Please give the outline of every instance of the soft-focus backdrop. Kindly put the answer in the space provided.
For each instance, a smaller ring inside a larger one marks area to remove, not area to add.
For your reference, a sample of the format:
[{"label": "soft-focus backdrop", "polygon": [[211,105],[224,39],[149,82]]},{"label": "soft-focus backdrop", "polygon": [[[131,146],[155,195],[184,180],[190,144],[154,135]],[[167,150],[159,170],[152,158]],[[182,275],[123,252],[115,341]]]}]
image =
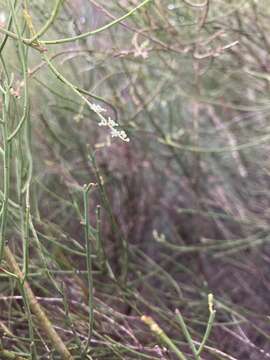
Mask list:
[{"label": "soft-focus backdrop", "polygon": [[[269,327],[270,273],[269,221],[270,147],[270,49],[269,2],[262,0],[162,0],[143,1],[135,0],[111,1],[100,0],[34,1],[1,0],[0,4],[1,78],[1,226],[0,231],[3,254],[0,270],[0,352],[4,358],[63,359],[33,308],[25,285],[30,286],[38,302],[50,319],[54,328],[74,359],[185,359],[264,360],[270,357]],[[203,349],[197,353],[208,324],[210,328]],[[10,253],[22,272],[19,276],[11,262]],[[209,309],[216,316],[212,324],[209,320]]]}]

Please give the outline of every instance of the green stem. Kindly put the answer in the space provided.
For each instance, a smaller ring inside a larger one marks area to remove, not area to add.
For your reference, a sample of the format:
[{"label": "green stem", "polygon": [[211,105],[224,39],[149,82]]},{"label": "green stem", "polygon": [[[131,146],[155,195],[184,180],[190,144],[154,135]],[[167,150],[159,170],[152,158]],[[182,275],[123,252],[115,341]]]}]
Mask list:
[{"label": "green stem", "polygon": [[30,191],[29,187],[27,187],[25,203],[25,210],[23,222],[23,272],[24,277],[23,282],[26,277],[27,277],[29,268],[29,238],[30,218],[30,204],[29,195]]},{"label": "green stem", "polygon": [[60,355],[62,360],[73,360],[72,356],[62,340],[57,333],[54,328],[43,309],[40,305],[29,284],[27,281],[23,281],[23,275],[15,258],[9,247],[5,246],[4,250],[4,254],[8,265],[11,270],[16,276],[19,279],[20,283],[24,290],[22,295],[27,298],[27,302],[31,311],[36,317],[40,327],[50,340],[53,345]]},{"label": "green stem", "polygon": [[8,0],[12,15],[13,20],[15,27],[17,35],[19,54],[20,59],[22,68],[24,85],[24,96],[23,113],[21,118],[16,128],[15,129],[8,138],[8,141],[11,141],[19,132],[24,123],[25,122],[28,115],[29,105],[29,94],[28,83],[27,62],[27,54],[25,51],[23,43],[23,39],[22,39],[16,16],[14,5],[11,1],[12,0]]},{"label": "green stem", "polygon": [[143,322],[149,326],[151,331],[157,336],[158,336],[165,345],[168,346],[169,349],[175,353],[179,360],[187,360],[186,356],[180,351],[180,350],[172,341],[166,334],[152,318],[148,316],[142,316],[141,319]]},{"label": "green stem", "polygon": [[34,43],[37,39],[46,33],[47,31],[51,26],[55,20],[57,16],[59,11],[62,4],[65,0],[56,0],[55,5],[51,14],[51,15],[43,27],[29,40],[30,43]]},{"label": "green stem", "polygon": [[106,270],[106,260],[104,247],[101,235],[101,209],[99,204],[96,209],[96,221],[97,233],[96,237],[97,247],[97,254],[100,267],[103,272]]},{"label": "green stem", "polygon": [[214,321],[216,312],[217,311],[213,310],[213,295],[211,294],[208,295],[209,313],[209,317],[206,330],[204,336],[197,352],[198,357],[202,352],[209,337]]},{"label": "green stem", "polygon": [[92,262],[91,258],[92,250],[91,242],[89,234],[89,202],[88,195],[92,184],[84,185],[83,192],[84,215],[83,223],[84,227],[85,242],[86,250],[87,269],[88,287],[88,294],[89,320],[89,324],[88,335],[84,351],[83,352],[83,356],[85,356],[88,350],[90,344],[93,331],[94,318],[93,305],[93,285],[92,266]]},{"label": "green stem", "polygon": [[[6,34],[5,35],[0,45],[0,54],[2,54],[2,52],[5,46],[7,40],[9,36],[10,35]],[[10,15],[8,20],[8,24],[7,29],[9,31],[11,27],[12,23],[12,15]],[[14,3],[14,7],[16,7],[17,1],[18,0],[15,0]]]},{"label": "green stem", "polygon": [[1,211],[0,239],[0,262],[2,261],[4,248],[6,239],[5,240],[8,211],[8,204],[10,188],[10,166],[11,146],[8,142],[8,127],[7,122],[8,120],[9,102],[10,93],[9,95],[9,90],[8,88],[3,97],[3,123],[1,124],[2,128],[3,147],[4,153],[4,194]]},{"label": "green stem", "polygon": [[86,32],[82,34],[72,37],[62,39],[54,40],[48,40],[40,41],[41,44],[48,45],[54,45],[66,43],[73,42],[77,40],[87,38],[87,37],[95,35],[112,27],[117,24],[126,19],[132,15],[138,10],[144,6],[152,0],[144,0],[143,2],[128,12],[124,15],[105,25],[95,30]]},{"label": "green stem", "polygon": [[55,8],[50,18],[43,28],[40,31],[42,30],[42,34],[37,33],[32,39],[22,38],[16,34],[4,28],[0,27],[0,32],[16,40],[22,39],[20,40],[26,45],[31,46],[35,48],[39,51],[43,52],[45,49],[40,46],[40,44],[47,45],[54,45],[66,43],[73,42],[77,40],[86,38],[97,34],[110,28],[131,16],[138,10],[144,6],[152,0],[145,0],[140,4],[134,8],[124,15],[105,25],[95,30],[91,31],[75,36],[62,39],[50,40],[40,40],[37,45],[33,39],[37,40],[36,36],[39,34],[38,37],[45,33],[48,29],[57,15],[58,11],[59,10]]},{"label": "green stem", "polygon": [[181,327],[184,335],[192,352],[194,356],[195,360],[200,360],[200,358],[198,354],[197,355],[197,351],[192,339],[185,322],[179,310],[177,308],[175,312],[176,314],[177,320],[178,320]]}]

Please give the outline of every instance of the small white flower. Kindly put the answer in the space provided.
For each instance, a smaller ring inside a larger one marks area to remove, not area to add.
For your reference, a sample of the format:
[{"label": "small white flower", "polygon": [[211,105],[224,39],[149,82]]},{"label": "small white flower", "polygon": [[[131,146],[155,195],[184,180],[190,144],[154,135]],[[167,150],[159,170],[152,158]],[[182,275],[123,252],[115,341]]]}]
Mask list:
[{"label": "small white flower", "polygon": [[118,133],[118,137],[120,137],[123,141],[127,142],[131,141],[130,140],[127,135],[125,131],[123,130],[119,132]]},{"label": "small white flower", "polygon": [[110,116],[108,119],[108,126],[112,127],[116,127],[120,125],[118,124],[112,119],[111,118]]},{"label": "small white flower", "polygon": [[119,136],[122,138],[128,137],[127,136],[124,130],[122,130],[119,132]]},{"label": "small white flower", "polygon": [[117,137],[126,142],[129,142],[130,140],[124,130],[118,130],[119,124],[114,120],[110,117],[106,118],[102,115],[102,112],[106,112],[106,109],[102,108],[99,104],[89,103],[89,105],[92,111],[93,111],[98,115],[100,120],[98,124],[100,126],[108,126],[111,131],[111,137]]},{"label": "small white flower", "polygon": [[175,9],[175,5],[173,4],[169,4],[168,6],[168,10],[174,10]]},{"label": "small white flower", "polygon": [[97,124],[100,126],[107,126],[108,124],[107,120],[105,119],[107,118],[101,117],[100,118],[100,122]]},{"label": "small white flower", "polygon": [[119,133],[117,129],[113,128],[111,128],[111,136],[114,137],[118,137],[119,135]]},{"label": "small white flower", "polygon": [[95,104],[94,103],[90,104],[91,111],[92,110],[95,112],[99,114],[103,112],[106,112],[106,109],[102,108],[99,104]]}]

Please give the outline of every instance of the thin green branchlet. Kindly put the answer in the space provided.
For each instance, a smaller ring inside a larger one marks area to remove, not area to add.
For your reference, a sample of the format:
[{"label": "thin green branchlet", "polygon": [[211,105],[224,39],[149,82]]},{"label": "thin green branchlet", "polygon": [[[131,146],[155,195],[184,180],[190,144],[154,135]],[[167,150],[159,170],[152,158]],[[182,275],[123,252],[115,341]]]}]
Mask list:
[{"label": "thin green branchlet", "polygon": [[89,323],[88,330],[88,335],[84,349],[83,353],[83,357],[85,357],[85,354],[88,352],[93,332],[94,318],[94,312],[93,299],[94,301],[93,292],[93,285],[92,262],[91,258],[92,252],[92,247],[90,238],[89,227],[89,198],[88,200],[90,188],[94,185],[91,183],[87,185],[84,185],[83,190],[83,196],[84,212],[83,223],[84,227],[85,245],[87,265],[88,292],[88,319]]},{"label": "thin green branchlet", "polygon": [[[24,44],[31,46],[42,52],[47,50],[42,45],[54,45],[67,43],[74,42],[81,39],[84,39],[90,36],[96,35],[106,30],[107,30],[133,15],[137,11],[146,5],[153,0],[145,0],[137,6],[129,11],[127,13],[111,22],[95,30],[86,32],[82,34],[62,39],[52,40],[39,40],[39,37],[46,33],[51,26],[55,20],[59,11],[61,4],[64,0],[57,0],[56,4],[54,8],[50,17],[45,25],[30,39],[24,38],[21,39]],[[18,39],[19,38],[17,34],[12,32],[7,29],[0,27],[0,32],[14,39]]]},{"label": "thin green branchlet", "polygon": [[4,247],[7,241],[6,236],[6,230],[8,218],[9,199],[10,193],[10,178],[11,156],[11,145],[8,140],[8,118],[10,102],[10,95],[11,83],[3,90],[2,99],[2,119],[1,126],[2,130],[3,148],[3,158],[4,166],[3,165],[4,176],[3,177],[4,181],[3,198],[1,210],[0,239],[0,263],[3,257]]},{"label": "thin green branchlet", "polygon": [[98,104],[93,103],[86,98],[78,89],[75,85],[74,85],[61,74],[52,63],[48,57],[47,55],[43,54],[43,58],[52,72],[55,74],[58,79],[64,83],[75,93],[84,101],[95,114],[99,117],[99,121],[98,125],[101,126],[106,126],[110,129],[112,138],[113,137],[117,137],[126,142],[130,142],[129,138],[124,130],[118,130],[119,124],[114,120],[110,117],[107,118],[102,114],[106,112],[106,110]]},{"label": "thin green branchlet", "polygon": [[[208,300],[209,316],[205,333],[201,342],[198,348],[195,346],[195,342],[192,338],[185,321],[182,315],[178,309],[175,310],[177,320],[180,326],[184,336],[191,351],[193,355],[194,360],[201,360],[200,356],[204,349],[211,332],[215,317],[215,312],[213,303],[214,299],[211,293],[208,296]],[[142,315],[141,319],[145,324],[149,326],[150,330],[173,352],[175,353],[179,360],[187,360],[186,355],[176,346],[174,341],[168,337],[168,336],[152,318],[148,316]]]}]

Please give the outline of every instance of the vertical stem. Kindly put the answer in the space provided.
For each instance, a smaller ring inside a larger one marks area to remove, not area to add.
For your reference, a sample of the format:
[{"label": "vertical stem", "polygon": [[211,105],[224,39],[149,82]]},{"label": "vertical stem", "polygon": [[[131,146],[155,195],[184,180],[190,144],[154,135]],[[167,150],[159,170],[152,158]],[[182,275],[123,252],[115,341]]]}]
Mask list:
[{"label": "vertical stem", "polygon": [[24,48],[24,44],[21,35],[19,27],[16,16],[14,5],[11,0],[8,0],[9,6],[10,7],[13,20],[16,31],[18,38],[18,44],[19,56],[21,63],[23,75],[24,85],[24,94],[23,113],[21,118],[18,124],[12,133],[8,136],[8,141],[10,141],[18,134],[26,119],[28,115],[29,105],[29,94],[28,83],[27,62],[27,54]]},{"label": "vertical stem", "polygon": [[97,254],[100,267],[103,272],[106,270],[106,263],[105,252],[103,243],[101,235],[101,209],[99,204],[96,209],[96,215],[97,233],[96,237],[97,245]]},{"label": "vertical stem", "polygon": [[29,303],[28,298],[26,295],[26,293],[23,285],[24,279],[21,282],[19,279],[19,284],[20,292],[22,296],[28,321],[29,333],[30,340],[31,358],[33,360],[38,360],[36,347],[34,339],[34,329],[31,311],[30,312],[30,307]]},{"label": "vertical stem", "polygon": [[[23,111],[22,116],[17,126],[8,138],[8,141],[11,142],[14,138],[20,131],[23,126],[26,122],[26,126],[24,129],[24,140],[26,147],[26,154],[28,162],[27,177],[26,182],[24,186],[21,190],[21,194],[26,191],[25,200],[25,210],[22,206],[22,226],[23,248],[23,268],[24,278],[27,276],[29,263],[29,227],[30,207],[29,198],[30,186],[32,175],[32,160],[30,144],[29,102],[28,75],[27,65],[28,63],[28,48],[25,48],[23,43],[20,29],[18,21],[16,15],[15,7],[11,0],[8,0],[9,5],[11,12],[14,25],[18,39],[18,44],[19,56],[21,64],[23,76],[24,86],[24,96]],[[24,6],[28,7],[28,2],[26,1]]]},{"label": "vertical stem", "polygon": [[92,262],[91,258],[92,250],[91,242],[89,236],[89,204],[88,195],[92,184],[87,184],[89,185],[84,185],[83,192],[84,215],[84,223],[83,221],[84,227],[85,242],[86,250],[87,267],[88,289],[88,295],[89,317],[89,323],[88,336],[83,354],[84,357],[89,347],[93,331],[93,324],[94,320],[93,315],[93,287],[92,266]]},{"label": "vertical stem", "polygon": [[29,190],[29,186],[28,186],[26,191],[25,202],[25,212],[23,222],[24,220],[23,227],[23,271],[24,279],[27,277],[29,265],[29,231],[30,213],[30,209]]},{"label": "vertical stem", "polygon": [[[119,237],[119,244],[122,250],[121,257],[121,263],[120,261],[121,271],[122,283],[125,284],[127,277],[129,264],[128,261],[129,261],[128,252],[129,252],[128,243],[124,236],[121,232],[121,230],[116,220],[111,207],[109,199],[108,199],[106,191],[101,180],[101,176],[98,168],[96,163],[94,154],[90,151],[89,158],[93,165],[96,177],[97,182],[100,190],[100,193],[104,206],[108,212],[110,219],[113,233]],[[109,268],[109,272],[113,279],[115,279],[114,275],[111,268]]]},{"label": "vertical stem", "polygon": [[31,149],[31,127],[30,120],[28,112],[25,124],[24,135],[24,140],[28,165],[27,170],[27,177],[24,185],[21,191],[25,196],[25,208],[23,222],[23,269],[24,277],[27,277],[29,264],[29,248],[30,244],[29,239],[30,217],[31,216],[30,201],[30,189],[32,177],[33,169],[33,163]]},{"label": "vertical stem", "polygon": [[198,354],[197,355],[197,351],[190,334],[185,322],[182,316],[182,315],[178,309],[177,308],[175,312],[176,314],[177,320],[178,320],[181,327],[184,335],[192,352],[194,356],[195,360],[201,360]]},{"label": "vertical stem", "polygon": [[6,228],[8,213],[8,203],[10,187],[10,160],[11,146],[8,140],[8,127],[7,123],[8,119],[9,103],[9,88],[3,95],[3,121],[1,122],[2,130],[3,145],[4,155],[4,195],[1,211],[0,239],[0,263],[3,256],[3,252],[5,244],[5,240]]},{"label": "vertical stem", "polygon": [[212,329],[214,321],[215,318],[216,310],[213,309],[213,296],[214,295],[210,294],[208,296],[209,315],[209,316],[207,325],[206,330],[201,343],[197,352],[198,357],[202,352],[204,349],[206,342],[208,339]]}]

